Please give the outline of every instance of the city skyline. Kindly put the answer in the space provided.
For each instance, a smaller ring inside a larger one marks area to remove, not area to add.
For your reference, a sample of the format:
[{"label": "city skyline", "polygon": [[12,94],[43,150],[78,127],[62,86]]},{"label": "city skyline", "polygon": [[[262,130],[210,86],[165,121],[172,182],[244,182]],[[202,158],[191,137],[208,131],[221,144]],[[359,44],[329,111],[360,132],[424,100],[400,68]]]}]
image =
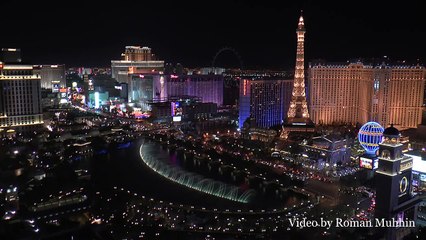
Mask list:
[{"label": "city skyline", "polygon": [[[30,4],[19,7],[21,12],[19,21],[8,21],[9,31],[0,40],[0,47],[22,48],[24,61],[36,64],[53,64],[60,63],[69,66],[108,66],[112,59],[118,59],[124,45],[138,45],[151,47],[159,58],[172,63],[180,63],[187,67],[210,66],[215,53],[223,47],[231,47],[237,51],[242,59],[244,68],[260,68],[291,69],[294,65],[295,39],[294,28],[301,9],[307,22],[306,62],[319,58],[335,61],[344,61],[356,57],[376,58],[387,56],[395,60],[406,60],[412,62],[425,60],[425,48],[421,41],[425,36],[422,26],[420,10],[420,1],[412,1],[403,6],[378,3],[360,4],[349,6],[305,1],[301,3],[287,3],[281,7],[278,3],[268,2],[240,1],[219,2],[215,1],[205,7],[187,3],[171,3],[167,4],[147,3],[143,5],[125,4],[112,8],[106,5],[82,4],[70,4],[65,7],[42,4]],[[217,60],[217,66],[235,67],[239,65],[237,58],[229,52],[224,52]],[[5,19],[14,19],[13,11],[6,11],[3,15]],[[13,9],[18,7],[13,3],[1,3],[5,7]],[[36,20],[36,24],[29,28],[26,22]],[[140,9],[140,13],[127,10],[131,8]]]},{"label": "city skyline", "polygon": [[0,239],[218,239],[375,239],[398,240],[421,239],[426,230],[426,75],[423,22],[420,18],[420,4],[408,2],[398,5],[358,1],[343,5],[310,1],[299,3],[281,2],[230,0],[199,4],[156,2],[125,2],[45,4],[37,2],[0,4],[4,21],[0,43]]}]

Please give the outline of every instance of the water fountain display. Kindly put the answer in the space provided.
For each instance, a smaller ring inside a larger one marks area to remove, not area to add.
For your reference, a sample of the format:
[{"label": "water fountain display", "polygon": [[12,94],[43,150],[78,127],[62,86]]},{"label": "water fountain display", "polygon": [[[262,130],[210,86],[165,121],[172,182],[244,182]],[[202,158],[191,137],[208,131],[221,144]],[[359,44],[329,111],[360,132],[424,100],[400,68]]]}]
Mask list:
[{"label": "water fountain display", "polygon": [[251,189],[247,190],[243,190],[238,187],[218,181],[211,179],[205,177],[199,174],[187,171],[178,166],[175,166],[163,161],[157,159],[153,157],[144,150],[144,144],[142,144],[140,148],[140,156],[142,160],[146,165],[157,173],[166,178],[172,181],[195,190],[218,197],[238,202],[244,203],[248,203],[255,195],[257,192]]}]

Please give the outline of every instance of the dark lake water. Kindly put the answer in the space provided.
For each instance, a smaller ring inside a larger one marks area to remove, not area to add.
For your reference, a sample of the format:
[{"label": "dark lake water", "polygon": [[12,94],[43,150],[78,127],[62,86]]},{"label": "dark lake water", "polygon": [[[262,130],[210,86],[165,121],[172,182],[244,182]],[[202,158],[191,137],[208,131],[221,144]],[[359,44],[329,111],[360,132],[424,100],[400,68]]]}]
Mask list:
[{"label": "dark lake water", "polygon": [[145,143],[144,147],[148,151],[160,161],[164,161],[182,168],[188,171],[196,171],[200,174],[208,176],[211,172],[199,170],[194,167],[191,160],[185,159],[184,154],[179,154],[175,151],[170,151],[166,146],[143,139],[133,141],[130,147],[123,149],[114,149],[103,155],[96,155],[93,160],[92,169],[92,179],[95,189],[107,189],[115,186],[119,187],[123,187],[143,195],[168,202],[199,206],[209,208],[228,209],[242,209],[273,208],[283,206],[292,205],[300,201],[297,196],[290,194],[284,199],[276,200],[270,200],[258,194],[258,197],[249,203],[240,203],[199,192],[171,181],[155,172],[144,164],[139,155],[139,150],[142,143]]}]

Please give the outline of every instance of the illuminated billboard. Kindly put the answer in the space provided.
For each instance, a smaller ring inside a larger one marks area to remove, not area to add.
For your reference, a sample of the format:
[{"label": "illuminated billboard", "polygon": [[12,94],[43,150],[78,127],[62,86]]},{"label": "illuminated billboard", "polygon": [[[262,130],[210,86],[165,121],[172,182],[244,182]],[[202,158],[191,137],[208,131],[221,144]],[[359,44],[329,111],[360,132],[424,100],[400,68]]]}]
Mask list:
[{"label": "illuminated billboard", "polygon": [[412,169],[414,171],[421,173],[426,173],[426,161],[421,158],[423,157],[411,154],[406,154],[404,155],[409,156],[413,158]]},{"label": "illuminated billboard", "polygon": [[173,122],[180,122],[182,117],[180,116],[173,116]]},{"label": "illuminated billboard", "polygon": [[182,108],[180,102],[171,102],[171,116],[181,116],[182,114]]},{"label": "illuminated billboard", "polygon": [[60,88],[59,84],[56,84],[56,83],[52,85],[52,93],[58,93]]},{"label": "illuminated billboard", "polygon": [[360,157],[359,161],[359,165],[361,168],[370,169],[377,169],[378,167],[378,159],[376,158],[373,159],[364,157]]},{"label": "illuminated billboard", "polygon": [[95,100],[95,107],[97,110],[100,106],[100,101],[99,92],[95,92],[94,94]]},{"label": "illuminated billboard", "polygon": [[60,88],[59,91],[60,95],[60,99],[62,100],[65,99],[66,101],[68,93],[67,91],[67,88]]}]

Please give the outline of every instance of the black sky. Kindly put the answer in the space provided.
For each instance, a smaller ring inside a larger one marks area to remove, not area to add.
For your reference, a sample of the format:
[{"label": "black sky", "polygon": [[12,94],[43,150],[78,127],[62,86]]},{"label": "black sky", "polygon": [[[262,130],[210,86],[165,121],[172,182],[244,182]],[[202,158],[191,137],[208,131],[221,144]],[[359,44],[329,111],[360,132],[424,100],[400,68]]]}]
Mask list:
[{"label": "black sky", "polygon": [[[303,9],[307,31],[306,38],[306,59],[322,58],[331,61],[344,61],[349,58],[362,57],[380,57],[386,55],[393,59],[425,62],[426,58],[426,10],[421,1],[397,1],[397,5],[389,1],[340,1],[336,2],[318,1],[225,0],[188,2],[184,1],[147,1],[143,0],[131,1],[117,0],[110,3],[92,3],[88,0],[83,2],[79,1],[56,1],[55,3],[39,1],[28,3],[21,1],[0,2],[0,17],[2,25],[0,36],[0,47],[14,47],[22,49],[24,60],[36,64],[49,64],[64,63],[69,66],[109,66],[112,59],[119,59],[125,45],[136,45],[149,46],[159,58],[172,63],[179,62],[188,67],[211,65],[212,58],[219,49],[226,46],[232,47],[242,56],[244,68],[288,68],[294,66],[296,43],[295,31],[300,10]],[[229,53],[225,53],[217,59],[217,65],[226,64],[237,65],[236,59]]]}]

